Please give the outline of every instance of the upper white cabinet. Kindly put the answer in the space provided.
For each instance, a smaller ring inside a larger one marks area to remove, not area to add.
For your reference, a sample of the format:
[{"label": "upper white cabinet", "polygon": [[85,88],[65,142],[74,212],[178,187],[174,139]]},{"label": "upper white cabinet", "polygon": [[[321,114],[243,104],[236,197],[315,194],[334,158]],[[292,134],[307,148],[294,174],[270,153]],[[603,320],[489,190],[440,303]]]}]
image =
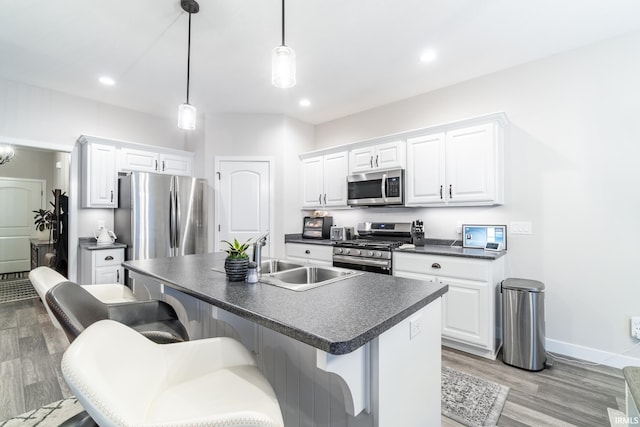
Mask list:
[{"label": "upper white cabinet", "polygon": [[403,140],[397,140],[395,141],[362,147],[352,149],[349,153],[349,167],[350,173],[354,173],[372,170],[381,169],[403,168],[405,164],[405,144]]},{"label": "upper white cabinet", "polygon": [[182,155],[174,154],[160,153],[153,151],[141,150],[127,147],[123,147],[119,152],[119,170],[124,171],[138,171],[190,176],[193,169],[193,156],[189,154]]},{"label": "upper white cabinet", "polygon": [[347,205],[347,188],[346,179],[348,172],[348,153],[344,151],[306,158],[302,159],[301,168],[302,208],[346,207]]},{"label": "upper white cabinet", "polygon": [[455,129],[407,138],[406,199],[406,206],[436,206],[455,205],[459,206],[504,204],[503,128],[499,120],[492,120],[488,122]]},{"label": "upper white cabinet", "polygon": [[82,204],[82,208],[113,208],[117,207],[117,189],[116,147],[111,145],[93,142],[92,143],[85,139],[81,140],[82,148]]}]

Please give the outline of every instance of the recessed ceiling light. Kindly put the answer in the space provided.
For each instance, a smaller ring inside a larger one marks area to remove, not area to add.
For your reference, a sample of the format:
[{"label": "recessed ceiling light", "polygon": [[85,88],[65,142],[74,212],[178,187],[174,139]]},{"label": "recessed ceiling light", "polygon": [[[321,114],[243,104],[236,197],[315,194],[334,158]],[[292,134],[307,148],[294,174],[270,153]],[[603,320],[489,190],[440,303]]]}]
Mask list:
[{"label": "recessed ceiling light", "polygon": [[311,104],[310,100],[305,98],[299,101],[299,105],[303,107],[309,107]]},{"label": "recessed ceiling light", "polygon": [[106,76],[102,76],[99,78],[99,82],[102,84],[107,86],[111,86],[115,85],[115,81],[113,78]]},{"label": "recessed ceiling light", "polygon": [[423,62],[430,62],[436,59],[437,57],[437,55],[435,51],[433,50],[426,50],[428,51],[424,51],[420,57],[420,60]]}]

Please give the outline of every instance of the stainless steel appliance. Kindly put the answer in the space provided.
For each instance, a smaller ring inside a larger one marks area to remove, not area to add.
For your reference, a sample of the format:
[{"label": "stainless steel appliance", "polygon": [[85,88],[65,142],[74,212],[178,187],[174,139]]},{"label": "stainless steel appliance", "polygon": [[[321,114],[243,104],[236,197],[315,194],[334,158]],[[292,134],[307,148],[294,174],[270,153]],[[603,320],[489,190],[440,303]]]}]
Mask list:
[{"label": "stainless steel appliance", "polygon": [[115,230],[119,242],[127,244],[126,260],[177,256],[207,252],[207,221],[206,180],[197,178],[137,172],[119,176],[119,207],[115,210],[114,221]]},{"label": "stainless steel appliance", "polygon": [[347,177],[348,204],[352,206],[370,206],[393,205],[403,205],[404,201],[404,169],[391,169],[386,170],[356,174]]},{"label": "stainless steel appliance", "polygon": [[329,216],[323,217],[304,217],[303,222],[303,228],[302,237],[310,239],[330,239],[330,231],[333,224],[333,217]]},{"label": "stainless steel appliance", "polygon": [[330,236],[331,241],[343,241],[352,239],[353,231],[353,227],[335,226],[335,225],[331,227]]},{"label": "stainless steel appliance", "polygon": [[393,271],[392,266],[392,250],[411,241],[411,223],[369,222],[371,223],[358,223],[357,231],[360,238],[336,243],[333,250],[333,266],[391,275]]}]

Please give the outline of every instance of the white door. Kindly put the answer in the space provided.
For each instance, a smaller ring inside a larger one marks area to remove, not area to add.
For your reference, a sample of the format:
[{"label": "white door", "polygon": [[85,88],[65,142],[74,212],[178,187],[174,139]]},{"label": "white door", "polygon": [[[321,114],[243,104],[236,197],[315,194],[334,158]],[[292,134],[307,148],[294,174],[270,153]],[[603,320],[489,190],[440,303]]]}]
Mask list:
[{"label": "white door", "polygon": [[446,137],[446,165],[445,170],[446,178],[445,193],[449,203],[455,203],[491,201],[495,199],[496,143],[494,123],[490,123],[447,132]]},{"label": "white door", "polygon": [[406,205],[445,204],[444,188],[445,170],[445,153],[444,149],[445,133],[439,133],[408,139],[407,144],[406,192]]},{"label": "white door", "polygon": [[[251,238],[254,239],[270,228],[270,193],[271,165],[268,160],[229,160],[221,159],[217,165],[217,170],[219,182],[218,207],[217,206],[219,230],[215,245],[216,251],[223,250],[225,245],[219,242],[225,240],[232,242],[235,238],[242,243]],[[271,233],[267,241],[267,246],[262,249],[263,256],[271,256],[271,239],[278,238]]]},{"label": "white door", "polygon": [[330,154],[324,156],[323,169],[323,185],[324,189],[323,196],[323,206],[347,206],[347,186],[348,164],[348,151]]},{"label": "white door", "polygon": [[37,180],[0,178],[0,200],[4,201],[3,206],[0,210],[0,273],[30,271],[30,244],[29,239],[36,236],[33,211],[45,207],[44,193],[46,185],[44,180]]}]

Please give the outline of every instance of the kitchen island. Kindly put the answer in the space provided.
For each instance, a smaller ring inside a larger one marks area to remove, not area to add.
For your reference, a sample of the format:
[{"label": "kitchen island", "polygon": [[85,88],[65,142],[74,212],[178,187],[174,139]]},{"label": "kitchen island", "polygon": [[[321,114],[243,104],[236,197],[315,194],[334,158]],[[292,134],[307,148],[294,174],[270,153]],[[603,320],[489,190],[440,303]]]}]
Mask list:
[{"label": "kitchen island", "polygon": [[417,426],[440,425],[440,342],[441,296],[448,290],[446,285],[368,273],[298,293],[265,283],[250,284],[229,282],[219,270],[224,263],[224,253],[125,262],[124,267],[129,270],[136,296],[163,299],[174,306],[193,339],[215,336],[233,336],[255,354],[258,365],[276,390],[287,426],[309,425],[354,426]]}]

